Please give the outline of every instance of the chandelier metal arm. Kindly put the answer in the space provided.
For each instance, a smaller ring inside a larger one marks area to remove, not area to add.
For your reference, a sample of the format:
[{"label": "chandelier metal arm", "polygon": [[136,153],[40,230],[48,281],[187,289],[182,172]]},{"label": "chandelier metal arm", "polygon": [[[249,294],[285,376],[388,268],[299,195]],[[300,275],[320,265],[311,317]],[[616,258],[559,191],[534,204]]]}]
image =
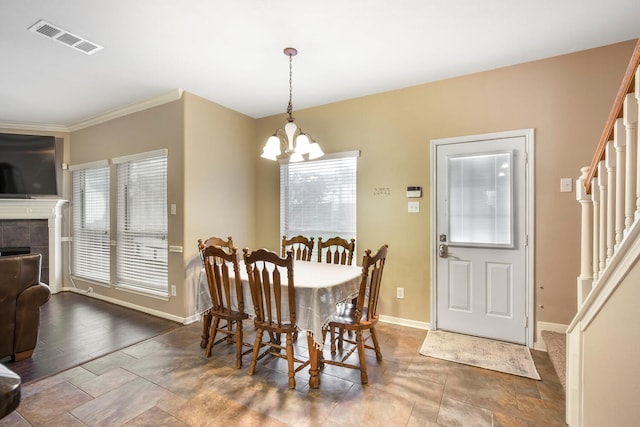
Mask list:
[{"label": "chandelier metal arm", "polygon": [[292,57],[297,54],[297,49],[289,47],[284,49],[284,53],[289,57],[289,100],[287,108],[287,122],[284,128],[277,129],[264,146],[261,157],[273,160],[283,157],[282,153],[289,157],[289,161],[294,162],[298,162],[307,159],[315,159],[324,155],[324,153],[318,144],[309,136],[296,126],[293,116],[292,97]]}]

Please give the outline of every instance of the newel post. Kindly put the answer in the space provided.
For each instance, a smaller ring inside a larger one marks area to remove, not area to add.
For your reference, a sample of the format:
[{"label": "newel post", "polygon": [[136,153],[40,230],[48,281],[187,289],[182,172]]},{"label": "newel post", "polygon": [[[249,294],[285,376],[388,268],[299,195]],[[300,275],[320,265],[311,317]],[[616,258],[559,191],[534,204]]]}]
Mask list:
[{"label": "newel post", "polygon": [[580,274],[577,281],[578,308],[581,307],[591,290],[593,281],[593,221],[593,203],[591,195],[587,194],[585,188],[585,183],[589,169],[589,167],[585,167],[580,170],[582,174],[578,179],[576,185],[576,198],[581,206],[581,265]]}]

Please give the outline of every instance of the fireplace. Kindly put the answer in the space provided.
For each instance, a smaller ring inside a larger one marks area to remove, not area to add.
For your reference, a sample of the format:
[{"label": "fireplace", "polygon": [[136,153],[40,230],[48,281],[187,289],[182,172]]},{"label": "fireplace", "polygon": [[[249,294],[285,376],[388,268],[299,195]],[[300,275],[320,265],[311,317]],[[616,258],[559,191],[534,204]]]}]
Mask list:
[{"label": "fireplace", "polygon": [[57,199],[1,199],[0,204],[0,252],[15,252],[28,250],[28,253],[42,253],[42,263],[41,280],[50,286],[52,293],[56,293],[62,290],[62,272],[61,231],[62,214],[61,210],[66,201]]},{"label": "fireplace", "polygon": [[48,220],[44,219],[18,219],[4,220],[0,220],[0,256],[4,256],[33,253],[40,253],[42,256],[41,281],[49,285],[49,248],[48,243],[49,237]]}]

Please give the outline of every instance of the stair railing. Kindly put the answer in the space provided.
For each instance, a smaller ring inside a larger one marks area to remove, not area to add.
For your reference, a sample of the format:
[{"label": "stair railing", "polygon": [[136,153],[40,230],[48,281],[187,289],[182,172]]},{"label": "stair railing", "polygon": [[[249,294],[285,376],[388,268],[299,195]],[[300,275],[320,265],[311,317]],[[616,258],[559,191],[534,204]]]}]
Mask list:
[{"label": "stair railing", "polygon": [[581,267],[578,279],[578,311],[567,329],[566,380],[566,423],[571,426],[583,426],[583,412],[585,397],[583,368],[585,363],[584,335],[615,291],[640,258],[640,154],[638,136],[638,120],[640,96],[640,38],[635,47],[590,166],[582,168],[576,187],[576,197],[581,205]]},{"label": "stair railing", "polygon": [[598,144],[595,155],[589,167],[582,168],[578,181],[576,197],[581,205],[582,222],[581,231],[581,268],[578,280],[578,308],[582,306],[590,293],[601,277],[617,251],[635,223],[640,217],[640,151],[638,147],[638,104],[640,100],[640,38],[634,50]]}]

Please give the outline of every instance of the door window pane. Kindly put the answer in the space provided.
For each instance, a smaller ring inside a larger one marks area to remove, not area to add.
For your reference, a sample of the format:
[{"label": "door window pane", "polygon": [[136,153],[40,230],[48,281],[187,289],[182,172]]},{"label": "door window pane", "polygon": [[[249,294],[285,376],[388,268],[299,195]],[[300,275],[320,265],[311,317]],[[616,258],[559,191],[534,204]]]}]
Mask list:
[{"label": "door window pane", "polygon": [[448,159],[449,177],[449,239],[451,245],[468,246],[513,247],[513,181],[512,152],[453,157]]}]

